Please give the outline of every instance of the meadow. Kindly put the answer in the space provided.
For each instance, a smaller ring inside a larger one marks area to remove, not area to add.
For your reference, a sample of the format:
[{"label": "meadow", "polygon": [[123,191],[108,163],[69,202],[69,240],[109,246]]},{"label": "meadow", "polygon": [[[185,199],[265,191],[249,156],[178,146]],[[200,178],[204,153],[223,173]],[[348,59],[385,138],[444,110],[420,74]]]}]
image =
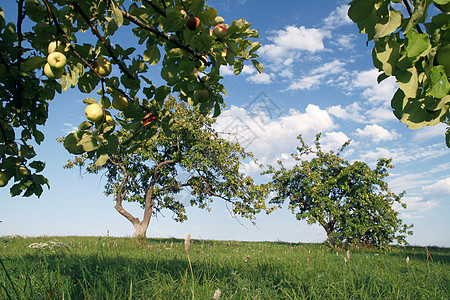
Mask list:
[{"label": "meadow", "polygon": [[450,248],[395,247],[389,251],[353,248],[349,249],[333,248],[319,244],[293,244],[281,242],[255,242],[192,240],[189,251],[185,252],[185,241],[178,239],[146,239],[103,237],[46,237],[27,238],[15,237],[0,237],[0,299],[450,299]]}]

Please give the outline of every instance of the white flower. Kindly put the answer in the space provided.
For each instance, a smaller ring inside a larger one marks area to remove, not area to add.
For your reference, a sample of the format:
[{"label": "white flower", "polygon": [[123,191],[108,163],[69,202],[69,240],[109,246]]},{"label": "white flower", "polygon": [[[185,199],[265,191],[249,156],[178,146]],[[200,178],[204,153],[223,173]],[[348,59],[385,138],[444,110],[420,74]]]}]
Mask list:
[{"label": "white flower", "polygon": [[221,294],[221,293],[220,289],[217,289],[214,294],[213,299],[217,300],[218,299],[220,298]]}]

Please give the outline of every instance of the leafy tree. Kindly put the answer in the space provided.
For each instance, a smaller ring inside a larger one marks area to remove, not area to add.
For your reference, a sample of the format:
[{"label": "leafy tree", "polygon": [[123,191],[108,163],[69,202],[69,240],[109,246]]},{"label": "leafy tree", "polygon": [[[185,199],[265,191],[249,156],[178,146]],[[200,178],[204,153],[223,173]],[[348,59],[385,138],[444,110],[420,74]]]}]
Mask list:
[{"label": "leafy tree", "polygon": [[[199,107],[202,113],[207,114],[213,110],[216,117],[219,113],[223,103],[224,87],[221,83],[220,67],[226,65],[233,66],[235,75],[242,71],[245,61],[250,61],[262,73],[262,65],[256,60],[259,43],[251,40],[258,37],[258,32],[250,28],[251,24],[242,19],[226,24],[214,8],[205,5],[205,0],[128,0],[77,0],[16,0],[16,15],[10,12],[6,18],[4,11],[0,9],[0,187],[6,186],[12,177],[14,182],[10,189],[12,196],[21,195],[26,196],[41,195],[43,185],[48,185],[48,180],[41,174],[45,163],[35,159],[36,155],[33,144],[40,144],[44,139],[44,135],[38,128],[46,123],[48,115],[48,108],[55,95],[76,87],[81,93],[92,94],[97,90],[99,96],[86,98],[85,104],[100,104],[89,108],[89,121],[80,124],[78,132],[67,136],[65,146],[72,154],[88,153],[89,158],[96,157],[98,166],[107,162],[109,156],[114,156],[122,142],[109,116],[123,111],[127,123],[122,122],[120,128],[132,134],[139,133],[137,140],[150,140],[157,130],[142,130],[152,100],[162,104],[170,93],[178,94],[183,101]],[[164,84],[157,84],[149,79],[148,73],[152,69],[159,70]],[[159,115],[158,124],[167,129],[172,121],[169,115]],[[221,23],[226,27],[215,33],[212,29]],[[97,130],[89,130],[95,124]]]},{"label": "leafy tree", "polygon": [[[392,206],[396,203],[406,206],[401,200],[403,193],[397,195],[389,191],[388,185],[384,180],[388,175],[387,169],[392,167],[390,159],[379,159],[375,169],[371,169],[366,163],[358,161],[350,163],[339,156],[350,141],[344,144],[338,151],[323,152],[320,143],[321,134],[317,134],[314,147],[306,146],[300,134],[298,138],[302,146],[297,148],[298,152],[291,155],[299,164],[288,170],[279,160],[280,169],[278,170],[271,166],[265,173],[272,176],[271,186],[276,195],[270,202],[281,206],[285,201],[289,200],[289,208],[296,216],[298,220],[306,219],[309,224],[318,223],[326,232],[329,242],[334,245],[338,243],[361,244],[380,247],[388,244],[396,240],[400,243],[405,243],[405,234],[412,234],[408,229],[412,227],[404,224]],[[301,158],[305,155],[315,155],[310,161]]]},{"label": "leafy tree", "polygon": [[[125,130],[118,131],[128,140],[120,145],[114,155],[109,156],[104,164],[97,166],[95,157],[84,154],[69,162],[66,167],[81,166],[91,173],[104,172],[106,179],[105,194],[114,196],[116,210],[133,224],[137,236],[145,236],[152,215],[156,215],[165,209],[171,211],[176,222],[187,220],[185,205],[179,195],[183,190],[191,194],[190,204],[209,210],[209,203],[215,198],[220,198],[232,206],[232,213],[253,220],[254,214],[265,208],[266,187],[257,185],[251,177],[244,176],[239,170],[243,160],[253,158],[239,144],[222,139],[213,128],[214,120],[201,114],[198,108],[191,108],[183,102],[177,102],[174,97],[165,102],[159,110],[171,118],[170,132],[162,129],[153,123],[148,125],[157,130],[149,140],[137,139]],[[133,216],[122,207],[123,201],[139,203],[145,211],[142,220]],[[161,106],[156,100],[154,106]]]},{"label": "leafy tree", "polygon": [[[374,66],[382,72],[378,79],[379,82],[391,76],[395,77],[399,87],[391,101],[391,105],[394,110],[394,115],[401,121],[407,124],[409,128],[416,129],[426,126],[432,126],[442,122],[450,126],[450,85],[448,78],[450,74],[450,33],[449,29],[450,19],[450,0],[353,0],[350,4],[348,15],[358,26],[361,32],[367,34],[369,41],[374,41],[374,46],[372,54]],[[450,127],[448,127],[446,133],[446,144],[450,148]]]}]

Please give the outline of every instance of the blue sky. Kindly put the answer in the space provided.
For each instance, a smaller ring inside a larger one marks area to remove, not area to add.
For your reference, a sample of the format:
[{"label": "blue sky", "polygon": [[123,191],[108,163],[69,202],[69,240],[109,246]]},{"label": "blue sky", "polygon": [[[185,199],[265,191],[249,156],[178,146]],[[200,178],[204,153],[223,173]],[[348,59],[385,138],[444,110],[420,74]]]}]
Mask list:
[{"label": "blue sky", "polygon": [[[346,17],[347,2],[334,0],[312,1],[247,1],[216,0],[206,2],[217,10],[227,23],[243,17],[260,33],[262,46],[260,53],[265,70],[261,75],[249,64],[239,76],[232,75],[231,69],[223,68],[224,84],[228,94],[225,99],[228,106],[218,121],[218,129],[233,133],[229,137],[238,139],[265,165],[274,164],[279,158],[288,166],[293,163],[289,157],[297,145],[296,135],[301,134],[310,144],[317,132],[323,132],[323,143],[326,149],[336,149],[350,138],[352,142],[342,156],[349,160],[362,160],[373,166],[379,157],[392,158],[394,167],[387,180],[393,192],[407,191],[404,200],[409,207],[405,210],[399,208],[404,222],[414,224],[414,235],[407,239],[412,244],[450,246],[450,195],[450,151],[445,145],[444,136],[445,126],[440,125],[413,131],[409,129],[395,118],[390,108],[390,100],[397,87],[394,79],[388,79],[377,85],[378,71],[372,66],[371,45],[366,46],[365,36],[359,33],[356,25]],[[62,146],[55,141],[58,136],[64,135],[84,120],[84,96],[72,89],[53,100],[50,106],[50,117],[44,129],[46,140],[38,150],[38,158],[48,163],[44,174],[50,179],[51,189],[45,191],[41,198],[10,198],[8,188],[0,191],[0,235],[18,234],[27,235],[102,235],[133,236],[133,226],[115,211],[113,199],[103,195],[104,180],[99,176],[86,175],[76,170],[63,170],[62,165],[71,157]],[[188,207],[189,221],[180,224],[173,221],[169,212],[151,221],[147,236],[152,237],[183,237],[190,232],[194,238],[242,240],[278,240],[296,242],[321,242],[327,237],[320,227],[300,222],[286,209],[279,210],[268,216],[262,214],[258,216],[256,227],[244,221],[232,218],[223,203],[215,202],[210,212]],[[248,163],[243,170],[263,181],[254,165]],[[137,217],[143,216],[139,207],[124,204]],[[158,76],[158,70],[152,70],[152,80]]]}]

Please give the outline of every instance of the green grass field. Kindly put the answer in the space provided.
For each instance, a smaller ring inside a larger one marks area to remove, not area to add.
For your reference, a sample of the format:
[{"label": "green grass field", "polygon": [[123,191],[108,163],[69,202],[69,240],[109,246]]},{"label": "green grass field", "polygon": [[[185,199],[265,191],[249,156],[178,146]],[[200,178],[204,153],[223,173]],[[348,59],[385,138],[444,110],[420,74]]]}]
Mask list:
[{"label": "green grass field", "polygon": [[[218,288],[221,292],[220,299],[450,299],[450,248],[428,248],[431,257],[427,255],[426,248],[400,247],[387,252],[382,251],[350,249],[350,260],[345,249],[331,249],[326,246],[317,244],[298,244],[263,242],[213,241],[193,240],[188,255],[185,250],[184,240],[170,239],[149,239],[145,241],[131,238],[93,237],[56,237],[22,238],[2,237],[0,241],[0,299],[211,299]],[[34,243],[47,243],[35,244],[35,248],[28,247]]]}]

